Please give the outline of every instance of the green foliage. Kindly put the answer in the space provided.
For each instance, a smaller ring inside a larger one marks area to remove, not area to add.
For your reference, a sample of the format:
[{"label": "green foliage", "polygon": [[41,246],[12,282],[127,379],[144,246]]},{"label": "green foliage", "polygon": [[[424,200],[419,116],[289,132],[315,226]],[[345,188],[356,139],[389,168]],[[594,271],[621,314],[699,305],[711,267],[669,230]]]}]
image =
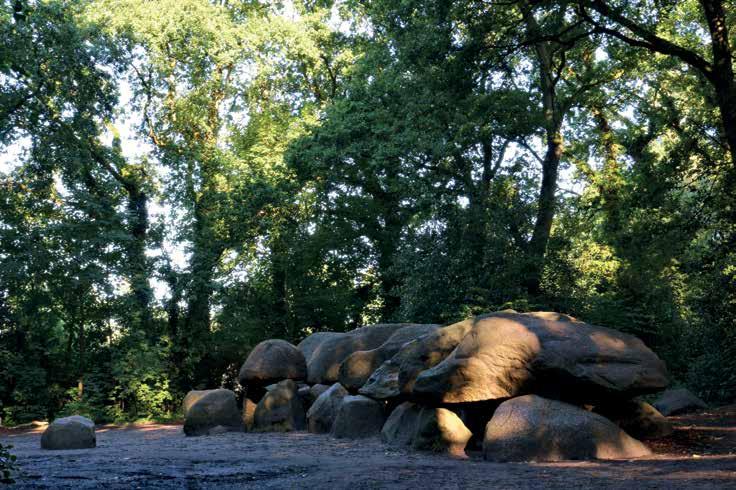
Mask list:
[{"label": "green foliage", "polygon": [[[0,406],[7,425],[79,412],[99,421],[175,418],[182,397],[190,388],[237,387],[237,370],[252,347],[267,337],[296,341],[317,330],[343,330],[378,321],[448,322],[496,309],[555,310],[638,335],[667,361],[673,379],[713,402],[731,402],[736,395],[736,254],[735,172],[728,115],[736,81],[720,79],[733,57],[714,51],[705,11],[698,2],[619,2],[615,11],[602,10],[603,2],[503,2],[492,7],[471,1],[271,2],[213,2],[205,0],[0,1],[0,340]],[[663,39],[683,49],[674,54],[661,49]],[[622,29],[622,17],[638,24],[640,30]],[[723,70],[702,70],[719,56]],[[552,217],[547,238],[544,217]]]},{"label": "green foliage", "polygon": [[5,484],[13,484],[14,482],[12,474],[17,468],[15,463],[16,461],[16,456],[10,453],[11,446],[7,446],[0,444],[0,483]]}]

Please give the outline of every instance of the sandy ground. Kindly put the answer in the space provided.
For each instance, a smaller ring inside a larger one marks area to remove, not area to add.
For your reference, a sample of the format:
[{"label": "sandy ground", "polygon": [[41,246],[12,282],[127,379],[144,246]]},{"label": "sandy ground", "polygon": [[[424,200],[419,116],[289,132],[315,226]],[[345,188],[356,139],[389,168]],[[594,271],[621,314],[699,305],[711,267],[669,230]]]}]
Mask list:
[{"label": "sandy ground", "polygon": [[675,418],[676,430],[673,437],[650,444],[657,454],[648,458],[626,461],[571,462],[548,464],[520,463],[488,463],[474,453],[469,460],[455,460],[439,455],[403,452],[388,448],[378,440],[342,441],[325,436],[302,433],[232,433],[209,437],[185,438],[179,425],[150,425],[127,427],[104,426],[97,430],[98,448],[85,450],[49,451],[40,449],[41,428],[1,432],[0,442],[13,444],[21,466],[17,488],[188,488],[299,488],[322,489],[339,488],[362,489],[385,488],[461,489],[472,488],[559,488],[634,489],[647,488],[736,488],[736,405],[710,412]]}]

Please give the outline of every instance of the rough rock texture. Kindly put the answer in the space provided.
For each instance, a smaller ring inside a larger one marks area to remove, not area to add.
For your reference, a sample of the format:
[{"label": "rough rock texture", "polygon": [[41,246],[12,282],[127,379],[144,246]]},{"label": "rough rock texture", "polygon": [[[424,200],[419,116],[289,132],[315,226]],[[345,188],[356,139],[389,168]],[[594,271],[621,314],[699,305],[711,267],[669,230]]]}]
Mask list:
[{"label": "rough rock texture", "polygon": [[336,383],[321,393],[312,405],[307,413],[308,431],[314,433],[328,433],[330,432],[344,397],[348,395],[347,391],[340,383]]},{"label": "rough rock texture", "polygon": [[681,388],[668,390],[661,394],[659,398],[652,404],[662,415],[667,416],[681,414],[708,408],[707,404],[687,389]]},{"label": "rough rock texture", "polygon": [[[422,372],[416,378],[412,392],[413,396],[444,403],[469,402],[508,398],[528,393],[535,393],[561,399],[591,403],[614,398],[630,398],[640,394],[659,391],[668,384],[665,364],[636,337],[606,328],[589,325],[561,314],[542,312],[525,314],[502,312],[473,318],[471,328],[450,355],[437,365]],[[403,365],[398,377],[401,385]]]},{"label": "rough rock texture", "polygon": [[595,412],[602,415],[615,423],[627,433],[632,436],[641,439],[655,439],[665,437],[673,433],[672,423],[650,404],[645,402],[635,400],[631,400],[617,404],[613,404],[609,406],[596,407]]},{"label": "rough rock texture", "polygon": [[410,447],[416,450],[439,452],[444,452],[457,457],[466,457],[465,448],[472,435],[457,414],[445,408],[424,407],[410,402],[404,402],[393,411],[382,428],[381,438],[384,443],[394,446]]},{"label": "rough rock texture", "polygon": [[[377,324],[360,328],[344,333],[327,333],[323,332],[312,334],[299,344],[300,348],[305,355],[307,363],[307,381],[311,384],[331,384],[338,381],[340,365],[348,356],[357,351],[375,349],[385,342],[395,331],[409,324]],[[316,335],[319,338],[313,339]]]},{"label": "rough rock texture", "polygon": [[444,452],[456,457],[466,457],[465,448],[473,434],[463,423],[459,416],[451,410],[444,408],[423,407],[418,418],[416,431],[412,445],[413,449],[440,452]]},{"label": "rough rock texture", "polygon": [[486,427],[483,445],[484,459],[499,461],[557,461],[575,459],[625,459],[641,457],[650,454],[649,449],[639,441],[631,437],[610,421],[599,415],[569,404],[532,395],[527,395],[509,400],[501,404]]},{"label": "rough rock texture", "polygon": [[254,416],[254,429],[260,431],[283,431],[304,430],[306,426],[306,419],[304,407],[298,393],[297,384],[292,380],[288,379],[278,383],[276,387],[267,392],[257,405]]},{"label": "rough rock texture", "polygon": [[385,443],[392,446],[402,446],[424,451],[445,452],[457,457],[465,457],[465,447],[473,435],[457,414],[445,408],[424,407],[410,402],[405,402],[394,409],[381,430],[381,440]]},{"label": "rough rock texture", "polygon": [[308,336],[300,342],[297,346],[304,356],[307,363],[307,365],[315,352],[322,344],[328,340],[342,337],[345,333],[337,332],[317,332]]},{"label": "rough rock texture", "polygon": [[94,422],[86,417],[76,415],[54,420],[46,429],[43,434],[41,440],[41,447],[45,449],[55,450],[96,448],[96,439]]},{"label": "rough rock texture", "polygon": [[380,402],[360,395],[355,396],[345,396],[340,406],[331,431],[332,435],[337,438],[344,438],[353,439],[371,437],[379,434],[385,421],[385,416],[383,407]]},{"label": "rough rock texture", "polygon": [[373,372],[359,392],[367,396],[378,399],[392,398],[403,394],[407,395],[411,393],[416,377],[424,370],[436,365],[448,356],[456,347],[473,326],[472,320],[468,320],[440,328],[415,340],[404,344],[394,356]]},{"label": "rough rock texture", "polygon": [[322,384],[316,384],[310,387],[310,396],[316,401],[317,398],[331,387],[330,385]]},{"label": "rough rock texture", "polygon": [[358,351],[351,354],[340,364],[339,375],[340,383],[347,389],[353,391],[357,390],[364,385],[372,373],[386,361],[390,359],[401,349],[403,345],[422,336],[436,331],[440,326],[433,324],[408,324],[391,335],[385,342],[375,349]]},{"label": "rough rock texture", "polygon": [[238,409],[235,393],[226,389],[217,389],[213,390],[195,390],[188,393],[183,401],[184,421],[184,431],[187,436],[196,436],[207,435],[229,431],[240,431],[244,429],[242,417]]},{"label": "rough rock texture", "polygon": [[393,410],[384,424],[381,431],[381,440],[385,443],[392,446],[407,447],[412,445],[416,432],[419,415],[422,410],[421,406],[411,402],[404,402],[399,405]]},{"label": "rough rock texture", "polygon": [[239,381],[242,386],[263,386],[286,379],[302,380],[306,378],[307,371],[305,358],[301,351],[295,346],[286,341],[278,339],[271,339],[259,343],[251,352],[239,371]]}]

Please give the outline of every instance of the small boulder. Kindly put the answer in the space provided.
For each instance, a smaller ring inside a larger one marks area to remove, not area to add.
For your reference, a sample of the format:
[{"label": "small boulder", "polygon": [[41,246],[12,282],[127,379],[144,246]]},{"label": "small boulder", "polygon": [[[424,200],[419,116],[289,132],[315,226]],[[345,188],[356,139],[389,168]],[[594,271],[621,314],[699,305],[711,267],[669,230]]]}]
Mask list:
[{"label": "small boulder", "polygon": [[316,384],[310,387],[310,396],[316,401],[317,398],[331,387],[331,385],[320,384]]},{"label": "small boulder", "polygon": [[634,400],[631,400],[609,406],[596,407],[595,412],[604,416],[616,424],[627,433],[632,436],[641,439],[655,439],[670,436],[673,431],[672,423],[650,404],[645,402]]},{"label": "small boulder", "polygon": [[339,378],[341,384],[350,391],[356,391],[364,385],[374,371],[391,358],[402,348],[404,344],[437,330],[441,325],[429,324],[408,324],[391,335],[385,342],[375,349],[357,351],[348,356],[340,365]]},{"label": "small boulder", "polygon": [[41,445],[42,449],[56,450],[79,449],[94,448],[96,444],[95,426],[93,421],[83,416],[75,415],[54,420],[46,429],[43,434],[41,440]]},{"label": "small boulder", "polygon": [[606,418],[573,405],[532,395],[527,395],[508,400],[500,405],[486,427],[483,444],[484,459],[499,461],[555,461],[584,459],[627,459],[641,457],[651,454],[650,450],[639,441],[631,437]]},{"label": "small boulder", "polygon": [[343,399],[348,393],[340,383],[335,383],[321,394],[312,405],[307,413],[308,428],[309,432],[316,433],[329,433],[331,430]]},{"label": "small boulder", "polygon": [[465,447],[473,435],[457,414],[445,408],[424,407],[410,402],[404,402],[393,411],[382,428],[381,435],[382,441],[388,445],[408,447],[421,451],[444,452],[456,457],[466,458]]},{"label": "small boulder", "polygon": [[244,430],[242,415],[238,411],[236,396],[233,391],[225,389],[215,389],[213,390],[194,390],[189,392],[183,401],[184,421],[184,431],[187,436],[213,435],[219,433],[230,431],[239,432]]},{"label": "small boulder", "polygon": [[345,396],[341,403],[331,431],[332,435],[337,438],[343,438],[354,439],[371,437],[380,434],[383,425],[385,421],[385,416],[382,404],[377,401],[358,394],[357,396]]},{"label": "small boulder", "polygon": [[447,408],[439,408],[425,407],[421,410],[417,423],[416,432],[411,446],[417,450],[423,450],[437,452],[443,452],[455,457],[463,458],[467,457],[465,451],[466,446],[473,435],[457,414]]},{"label": "small boulder", "polygon": [[688,390],[684,388],[668,390],[662,393],[653,405],[663,416],[671,416],[709,408],[707,404]]},{"label": "small boulder", "polygon": [[278,339],[271,339],[259,343],[251,352],[239,371],[239,380],[241,385],[248,387],[265,386],[286,379],[301,380],[306,378],[307,370],[304,355],[297,347],[286,341]]},{"label": "small boulder", "polygon": [[257,403],[249,398],[243,398],[243,404],[242,417],[246,432],[247,431],[252,431],[254,427],[255,421],[255,412],[257,407]]},{"label": "small boulder", "polygon": [[422,372],[416,378],[411,394],[418,399],[428,399],[438,403],[460,403],[508,398],[531,393],[583,403],[592,403],[613,398],[629,398],[646,393],[659,391],[668,384],[665,365],[639,338],[618,331],[577,321],[568,316],[550,312],[519,313],[501,312],[474,318],[470,329],[450,355],[433,367]]},{"label": "small boulder", "polygon": [[304,407],[298,393],[297,384],[292,380],[288,379],[278,383],[274,388],[267,392],[257,405],[254,416],[254,429],[261,431],[288,431],[303,430],[307,427]]},{"label": "small boulder", "polygon": [[417,430],[417,423],[422,407],[412,402],[403,402],[393,410],[384,424],[381,431],[381,439],[386,445],[401,447],[411,447]]}]

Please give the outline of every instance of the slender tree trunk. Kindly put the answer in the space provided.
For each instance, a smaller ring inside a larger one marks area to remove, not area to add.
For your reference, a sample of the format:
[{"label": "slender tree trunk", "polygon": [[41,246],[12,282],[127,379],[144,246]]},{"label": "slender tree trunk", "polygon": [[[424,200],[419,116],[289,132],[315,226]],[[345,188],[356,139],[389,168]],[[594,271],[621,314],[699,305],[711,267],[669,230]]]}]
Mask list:
[{"label": "slender tree trunk", "polygon": [[[528,292],[533,295],[539,294],[542,274],[544,269],[546,252],[556,209],[556,196],[559,165],[563,150],[563,141],[561,130],[564,114],[564,110],[557,101],[555,71],[553,67],[553,56],[548,42],[539,41],[534,44],[539,70],[538,79],[542,100],[546,139],[546,149],[542,164],[542,179],[537,202],[538,204],[535,224],[532,236],[529,243],[527,252],[529,265],[524,279]],[[540,29],[529,6],[525,4],[522,10],[530,34],[535,38],[540,38]]]},{"label": "slender tree trunk", "polygon": [[288,256],[287,258],[288,249],[282,237],[278,236],[274,240],[271,247],[271,279],[274,296],[274,313],[276,317],[275,325],[276,329],[275,336],[289,340],[293,340],[290,329],[288,295],[288,270]]},{"label": "slender tree trunk", "polygon": [[152,324],[151,303],[153,294],[149,281],[150,270],[145,252],[147,239],[148,225],[147,195],[136,186],[129,189],[128,208],[129,232],[131,236],[131,240],[128,250],[129,272],[132,292],[136,307],[135,322],[144,333],[152,335]]},{"label": "slender tree trunk", "polygon": [[556,209],[556,195],[559,165],[563,149],[562,138],[559,128],[553,128],[547,132],[547,147],[544,159],[542,163],[542,180],[537,201],[538,205],[534,229],[528,248],[530,266],[526,280],[527,290],[532,294],[539,294],[540,290],[541,277],[543,272],[546,252]]},{"label": "slender tree trunk", "polygon": [[[395,258],[401,234],[402,224],[397,212],[393,213],[389,211],[384,217],[385,225],[380,237],[377,241],[379,274],[381,278],[381,292],[383,301],[382,314],[381,316],[383,321],[389,321],[394,319],[401,305],[401,301],[399,289],[402,284],[395,268]],[[393,209],[392,206],[386,209]]]}]

